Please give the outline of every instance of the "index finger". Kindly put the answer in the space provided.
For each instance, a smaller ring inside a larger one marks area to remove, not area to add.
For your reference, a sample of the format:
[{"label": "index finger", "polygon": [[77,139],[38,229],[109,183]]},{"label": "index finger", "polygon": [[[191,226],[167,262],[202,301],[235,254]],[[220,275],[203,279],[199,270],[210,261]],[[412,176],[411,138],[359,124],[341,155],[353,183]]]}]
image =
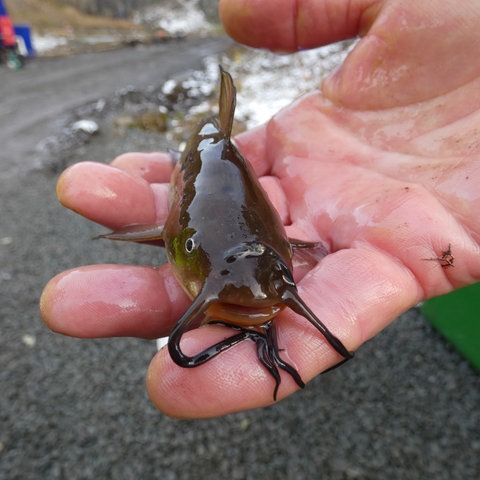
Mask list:
[{"label": "index finger", "polygon": [[64,171],[57,182],[57,196],[61,204],[95,222],[114,229],[131,224],[145,224],[162,223],[167,216],[167,203],[168,183],[172,168],[172,161],[164,154],[131,154],[119,158],[111,165],[92,162],[84,162],[76,164]]},{"label": "index finger", "polygon": [[49,281],[41,295],[40,304],[41,316],[50,329],[58,333],[81,338],[95,338],[119,336],[132,336],[146,338],[155,338],[167,335],[175,322],[187,307],[188,298],[174,277],[168,265],[164,265],[158,268],[123,265],[89,265],[75,268],[59,274]]}]

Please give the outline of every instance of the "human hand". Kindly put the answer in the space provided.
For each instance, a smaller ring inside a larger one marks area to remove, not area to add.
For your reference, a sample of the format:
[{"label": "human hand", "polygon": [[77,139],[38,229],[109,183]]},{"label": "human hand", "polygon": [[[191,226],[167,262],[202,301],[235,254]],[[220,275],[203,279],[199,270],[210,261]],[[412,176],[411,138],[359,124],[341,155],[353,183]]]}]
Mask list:
[{"label": "human hand", "polygon": [[[267,125],[241,135],[237,139],[239,147],[253,165],[284,220],[290,237],[328,242],[331,252],[298,283],[302,298],[351,351],[356,349],[408,308],[425,299],[477,281],[480,275],[479,239],[480,235],[479,100],[480,72],[475,31],[480,13],[472,5],[441,1],[404,6],[405,2],[295,2],[222,0],[220,5],[227,32],[253,44],[279,50],[296,50],[298,45],[311,47],[364,32],[364,36],[339,71],[323,83],[322,91],[310,94],[274,117]],[[50,280],[41,298],[42,316],[52,330],[81,338],[126,335],[153,338],[166,335],[190,303],[167,265],[153,268],[112,265],[96,265],[67,271]],[[208,417],[270,404],[274,381],[259,363],[253,342],[244,342],[198,368],[185,369],[173,364],[165,348],[153,358],[147,377],[147,386],[154,405],[171,416]],[[59,179],[58,194],[61,203],[90,219],[114,229],[132,223],[162,222],[166,216],[167,183],[172,169],[168,156],[160,154],[126,154],[116,159],[111,166],[92,163],[75,164]],[[318,332],[304,319],[286,310],[275,319],[283,357],[293,364],[306,381],[340,360]],[[197,352],[225,337],[224,327],[210,325],[185,334],[181,342],[185,353]],[[279,399],[298,389],[289,375],[282,375]],[[451,245],[454,266],[444,267],[441,260],[425,261],[440,256]],[[284,29],[285,24],[295,24],[293,4],[297,3],[296,28]],[[244,3],[256,6],[253,19]]]}]

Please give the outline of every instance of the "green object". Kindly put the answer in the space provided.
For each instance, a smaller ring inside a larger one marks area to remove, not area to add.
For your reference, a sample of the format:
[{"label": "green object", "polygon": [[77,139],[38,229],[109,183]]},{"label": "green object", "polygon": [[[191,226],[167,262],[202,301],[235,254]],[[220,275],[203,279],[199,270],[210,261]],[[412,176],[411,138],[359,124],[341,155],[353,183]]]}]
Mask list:
[{"label": "green object", "polygon": [[6,64],[9,69],[14,70],[20,70],[22,67],[22,63],[20,59],[16,53],[12,51],[7,53],[7,57]]},{"label": "green object", "polygon": [[425,302],[422,307],[422,312],[427,319],[442,335],[448,339],[466,359],[480,371],[480,282],[476,284],[457,290],[445,295],[431,299]]}]

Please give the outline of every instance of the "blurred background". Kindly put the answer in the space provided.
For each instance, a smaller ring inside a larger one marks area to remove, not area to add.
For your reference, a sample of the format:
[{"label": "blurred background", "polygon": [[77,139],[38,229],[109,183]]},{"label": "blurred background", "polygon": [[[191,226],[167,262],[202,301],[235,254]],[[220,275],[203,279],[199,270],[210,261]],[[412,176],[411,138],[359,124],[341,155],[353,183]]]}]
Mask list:
[{"label": "blurred background", "polygon": [[[80,340],[53,334],[41,322],[38,311],[38,298],[46,281],[61,270],[91,263],[130,263],[156,266],[165,261],[160,250],[142,246],[90,241],[103,229],[60,207],[55,200],[55,184],[61,170],[83,159],[108,162],[121,152],[179,149],[200,117],[215,111],[218,98],[218,63],[233,74],[239,92],[235,128],[236,132],[260,124],[299,95],[318,86],[321,79],[339,65],[354,43],[345,42],[293,55],[276,55],[244,48],[227,39],[218,21],[216,0],[96,1],[11,0],[1,2],[0,120],[0,479],[188,479],[211,478],[244,479],[447,479],[480,477],[480,380],[475,368],[424,317],[420,309],[410,310],[357,352],[356,358],[343,367],[313,380],[304,390],[271,407],[210,420],[182,421],[167,418],[151,406],[144,387],[146,369],[155,351],[155,341],[127,338]],[[8,42],[11,23],[14,42]]]}]

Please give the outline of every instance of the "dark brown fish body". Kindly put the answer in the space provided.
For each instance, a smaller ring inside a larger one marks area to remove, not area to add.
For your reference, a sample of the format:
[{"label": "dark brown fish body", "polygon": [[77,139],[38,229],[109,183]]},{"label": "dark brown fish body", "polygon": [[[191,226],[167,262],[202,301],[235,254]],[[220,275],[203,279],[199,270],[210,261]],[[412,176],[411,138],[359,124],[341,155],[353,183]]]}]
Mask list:
[{"label": "dark brown fish body", "polygon": [[[292,273],[292,247],[280,218],[258,181],[251,167],[232,142],[230,137],[235,105],[235,88],[229,74],[221,70],[220,118],[207,119],[192,136],[178,162],[172,175],[169,213],[160,235],[158,227],[133,228],[133,237],[128,228],[106,236],[113,239],[141,241],[163,238],[170,264],[178,279],[194,301],[172,330],[169,340],[169,352],[176,363],[185,367],[195,367],[211,359],[224,350],[248,338],[257,342],[259,358],[276,380],[274,399],[280,383],[279,367],[291,374],[300,386],[305,386],[296,370],[280,358],[275,335],[274,318],[286,305],[306,318],[319,329],[333,347],[346,359],[352,356],[339,340],[321,323],[299,297]],[[222,323],[236,327],[238,333],[194,356],[187,356],[181,351],[180,340],[183,332],[209,321]],[[295,246],[313,246],[309,243]]]},{"label": "dark brown fish body", "polygon": [[[225,321],[236,325],[255,325],[262,324],[281,308],[281,295],[276,289],[285,273],[279,266],[279,262],[290,272],[292,251],[281,220],[265,194],[250,166],[215,120],[207,120],[192,137],[173,175],[171,205],[163,236],[172,267],[192,298],[198,297],[202,289],[215,293],[223,308],[216,308],[215,320]],[[251,315],[246,317],[238,306],[259,310],[255,318]],[[222,309],[227,313],[227,319],[219,314]],[[238,319],[233,318],[237,311]]]}]

